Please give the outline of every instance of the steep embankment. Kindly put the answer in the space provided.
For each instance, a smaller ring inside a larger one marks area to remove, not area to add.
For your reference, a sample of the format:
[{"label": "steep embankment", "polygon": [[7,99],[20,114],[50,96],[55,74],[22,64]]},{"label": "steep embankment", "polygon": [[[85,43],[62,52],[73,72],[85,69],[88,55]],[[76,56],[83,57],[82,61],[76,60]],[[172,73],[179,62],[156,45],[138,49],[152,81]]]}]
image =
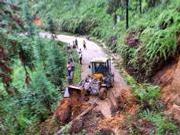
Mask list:
[{"label": "steep embankment", "polygon": [[180,122],[180,58],[176,58],[178,59],[172,63],[164,68],[162,71],[158,72],[156,76],[154,78],[154,82],[161,86],[162,90],[161,88],[162,99],[166,105],[166,109],[165,114],[171,117],[177,121],[179,124]]}]

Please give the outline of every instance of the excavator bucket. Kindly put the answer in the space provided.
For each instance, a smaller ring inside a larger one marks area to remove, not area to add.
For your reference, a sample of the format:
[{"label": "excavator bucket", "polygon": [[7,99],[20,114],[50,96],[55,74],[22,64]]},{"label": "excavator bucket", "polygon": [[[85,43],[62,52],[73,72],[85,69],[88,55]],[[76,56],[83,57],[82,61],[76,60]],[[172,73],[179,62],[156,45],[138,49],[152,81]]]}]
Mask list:
[{"label": "excavator bucket", "polygon": [[64,94],[64,97],[67,98],[74,96],[81,96],[81,91],[82,91],[80,87],[71,85],[67,86],[69,87],[66,87]]}]

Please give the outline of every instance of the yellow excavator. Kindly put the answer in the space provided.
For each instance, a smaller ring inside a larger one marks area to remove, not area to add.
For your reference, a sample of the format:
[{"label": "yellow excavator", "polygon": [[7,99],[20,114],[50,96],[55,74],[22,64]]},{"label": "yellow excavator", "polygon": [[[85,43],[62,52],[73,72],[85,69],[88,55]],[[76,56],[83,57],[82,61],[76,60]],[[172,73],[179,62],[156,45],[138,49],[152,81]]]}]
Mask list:
[{"label": "yellow excavator", "polygon": [[100,99],[104,100],[107,96],[107,90],[112,87],[113,87],[114,83],[114,75],[111,70],[111,61],[109,58],[103,57],[99,57],[91,60],[89,67],[91,70],[91,74],[89,75],[76,86],[72,85],[68,86],[65,91],[64,97],[70,97],[74,92],[79,93],[86,93],[86,95],[98,95]]}]

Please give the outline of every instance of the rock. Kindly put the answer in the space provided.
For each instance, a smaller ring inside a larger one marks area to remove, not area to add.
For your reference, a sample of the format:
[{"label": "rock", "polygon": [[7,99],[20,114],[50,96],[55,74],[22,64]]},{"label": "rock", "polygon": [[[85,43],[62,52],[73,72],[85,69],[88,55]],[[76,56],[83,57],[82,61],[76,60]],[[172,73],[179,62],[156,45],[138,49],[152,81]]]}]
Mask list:
[{"label": "rock", "polygon": [[94,111],[94,112],[97,118],[98,117],[103,119],[104,117],[102,113],[100,112],[102,111],[97,110],[99,111]]},{"label": "rock", "polygon": [[140,40],[138,38],[138,33],[134,32],[130,32],[126,38],[125,39],[125,44],[129,45],[131,47],[135,47],[139,45],[140,44]]}]

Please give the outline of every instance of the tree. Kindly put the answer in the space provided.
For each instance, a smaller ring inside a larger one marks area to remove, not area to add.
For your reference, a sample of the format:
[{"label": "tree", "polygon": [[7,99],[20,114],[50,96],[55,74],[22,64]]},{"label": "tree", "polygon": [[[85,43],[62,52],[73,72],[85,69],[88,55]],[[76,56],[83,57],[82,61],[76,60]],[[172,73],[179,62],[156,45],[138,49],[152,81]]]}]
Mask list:
[{"label": "tree", "polygon": [[161,2],[161,0],[147,0],[147,2],[149,7],[153,7],[157,5],[157,4]]},{"label": "tree", "polygon": [[114,24],[118,23],[117,22],[117,17],[116,13],[117,9],[121,6],[121,1],[119,0],[108,0],[108,4],[107,13],[111,14],[113,17]]},{"label": "tree", "polygon": [[51,31],[52,37],[54,40],[55,38],[55,34],[54,36],[56,29],[56,27],[54,22],[49,16],[48,18],[48,22],[47,26],[48,24],[47,29],[50,33]]},{"label": "tree", "polygon": [[139,0],[139,10],[141,14],[142,12],[142,0]]},{"label": "tree", "polygon": [[65,70],[63,69],[66,69],[65,64],[66,66],[65,59],[65,53],[64,55],[58,46],[56,46],[58,45],[52,42],[49,42],[50,47],[47,48],[49,49],[48,56],[46,66],[45,68],[47,73],[48,78],[51,82],[52,83],[57,87],[59,87],[61,90],[63,83],[63,81],[65,77],[65,72],[64,72]]},{"label": "tree", "polygon": [[129,0],[126,0],[126,29],[130,28],[129,27]]}]

